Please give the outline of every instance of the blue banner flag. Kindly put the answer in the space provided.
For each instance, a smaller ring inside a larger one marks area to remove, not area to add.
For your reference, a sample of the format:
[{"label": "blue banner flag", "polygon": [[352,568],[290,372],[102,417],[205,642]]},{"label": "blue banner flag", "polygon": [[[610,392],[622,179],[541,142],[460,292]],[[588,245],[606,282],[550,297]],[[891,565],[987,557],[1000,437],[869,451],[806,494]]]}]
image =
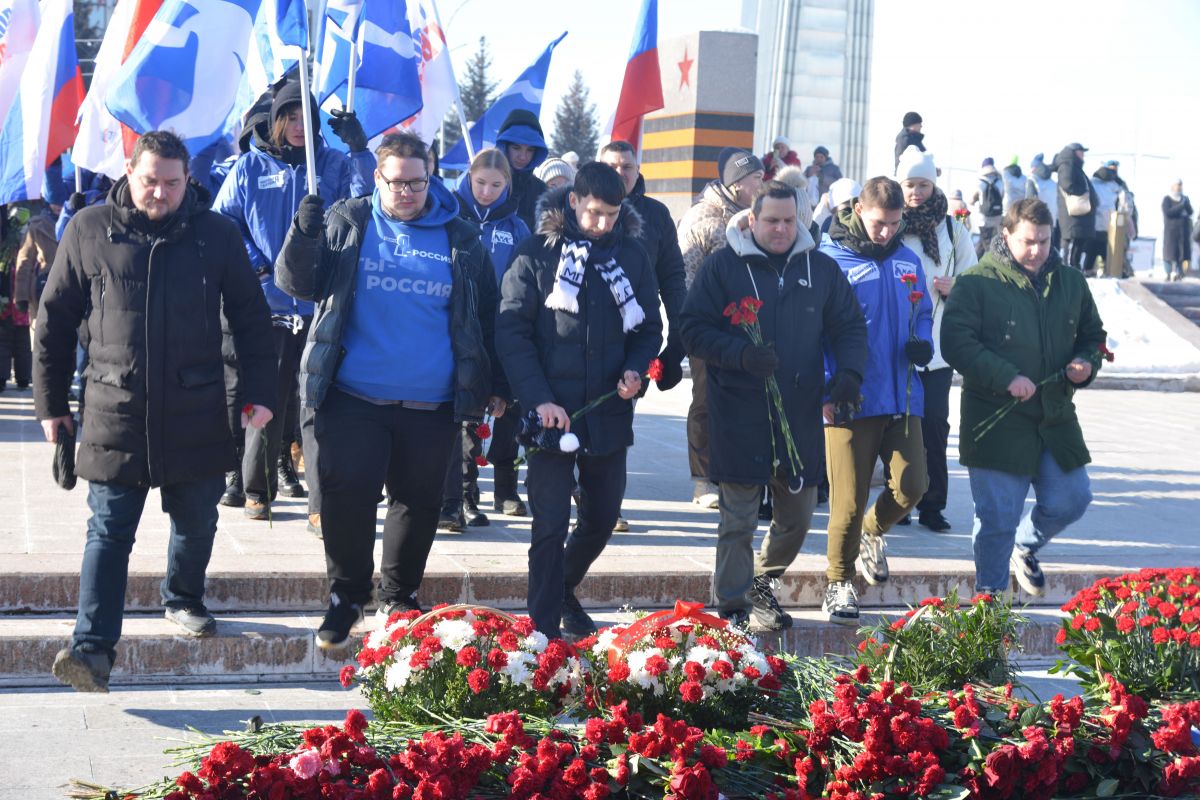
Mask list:
[{"label": "blue banner flag", "polygon": [[[516,109],[527,109],[536,115],[540,115],[544,90],[552,54],[555,48],[567,34],[565,32],[549,44],[534,63],[524,70],[515,82],[506,89],[480,119],[470,126],[470,136],[476,152],[482,149],[495,146],[499,128],[509,114]],[[468,168],[469,160],[465,144],[461,141],[442,157],[440,164],[443,169],[463,171]]]}]

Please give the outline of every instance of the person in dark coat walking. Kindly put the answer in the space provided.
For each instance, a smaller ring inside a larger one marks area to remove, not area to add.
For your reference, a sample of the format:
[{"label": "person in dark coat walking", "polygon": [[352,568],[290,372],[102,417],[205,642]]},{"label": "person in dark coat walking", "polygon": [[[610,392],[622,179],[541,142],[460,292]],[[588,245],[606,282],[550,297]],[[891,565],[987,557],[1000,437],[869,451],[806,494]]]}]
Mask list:
[{"label": "person in dark coat walking", "polygon": [[[626,479],[626,452],[633,443],[633,400],[642,390],[644,374],[662,346],[662,325],[655,272],[640,242],[641,217],[625,199],[624,187],[616,172],[597,161],[581,167],[572,189],[561,188],[545,197],[536,234],[523,243],[503,279],[495,342],[504,370],[521,406],[545,428],[573,433],[579,446],[573,453],[539,449],[528,456],[529,503],[533,517],[529,558],[528,610],[538,631],[556,637],[561,629],[573,636],[586,636],[596,629],[574,592],[609,540],[619,512]],[[582,499],[575,528],[568,534],[572,490],[576,467]],[[615,389],[618,393],[576,420],[570,416]]]},{"label": "person in dark coat walking", "polygon": [[922,131],[923,121],[921,116],[915,111],[910,111],[905,114],[902,120],[902,130],[896,135],[895,154],[895,166],[898,170],[900,158],[909,146],[914,146],[921,152],[925,152],[926,148],[923,142],[924,136]]},{"label": "person in dark coat walking", "polygon": [[387,509],[383,533],[378,617],[385,621],[393,612],[421,608],[416,597],[436,532],[443,484],[458,424],[481,419],[486,407],[502,416],[507,394],[492,349],[496,302],[495,273],[476,226],[459,218],[459,205],[448,188],[431,177],[429,151],[417,136],[403,133],[386,135],[376,153],[375,190],[371,195],[338,201],[325,214],[320,196],[305,196],[275,263],[275,285],[292,297],[315,303],[316,310],[300,366],[300,400],[312,413],[312,431],[318,446],[323,538],[331,600],[317,633],[318,648],[343,650],[372,595],[377,505],[386,487]]},{"label": "person in dark coat walking", "polygon": [[[1045,594],[1045,578],[1036,555],[1054,537],[1083,516],[1092,498],[1086,464],[1091,461],[1072,397],[1093,382],[1107,337],[1086,280],[1077,270],[1065,269],[1051,245],[1053,219],[1044,203],[1031,197],[1010,208],[989,253],[959,278],[949,298],[942,327],[942,349],[948,363],[962,374],[960,461],[968,470],[976,518],[973,536],[976,592],[1000,594],[1008,590],[1010,565],[1021,587],[1036,597]],[[989,427],[986,422],[1015,398],[1018,404]],[[1032,485],[1036,502],[1026,514],[1026,497]]]},{"label": "person in dark coat walking", "polygon": [[71,647],[58,652],[52,669],[56,678],[80,691],[105,691],[120,634],[130,551],[149,489],[161,488],[163,509],[172,517],[167,570],[160,590],[167,617],[189,636],[210,636],[216,623],[203,604],[205,574],[215,534],[224,473],[235,464],[235,446],[226,420],[220,316],[223,310],[246,372],[242,388],[249,410],[241,422],[261,429],[273,416],[275,368],[269,312],[233,222],[211,210],[207,190],[188,182],[186,146],[174,134],[160,131],[144,134],[134,147],[125,175],[111,190],[106,204],[81,210],[66,231],[44,290],[38,320],[34,403],[47,440],[56,443],[60,429],[74,430],[68,399],[78,337],[84,341],[89,356],[87,400],[76,472],[90,482],[88,502],[92,511],[80,574],[79,610]]},{"label": "person in dark coat walking", "polygon": [[[762,186],[750,209],[734,216],[727,229],[728,245],[705,259],[689,291],[683,315],[683,336],[689,352],[702,358],[708,366],[710,476],[719,486],[721,517],[718,535],[714,590],[721,616],[743,624],[751,612],[758,626],[775,630],[792,626],[792,618],[781,609],[772,587],[798,554],[807,533],[824,469],[821,411],[825,385],[822,341],[836,353],[844,382],[855,394],[867,361],[867,331],[859,305],[845,276],[833,259],[816,250],[809,232],[799,224],[796,190],[774,180]],[[779,424],[770,418],[765,379],[775,374],[800,460],[798,476],[788,460]],[[763,303],[757,314],[766,345],[759,347],[724,313],[728,305],[752,296]],[[770,486],[774,502],[771,528],[756,556],[752,548],[763,486]]]},{"label": "person in dark coat walking", "polygon": [[1182,280],[1184,273],[1184,263],[1190,261],[1192,220],[1193,210],[1188,197],[1182,194],[1182,180],[1177,180],[1171,186],[1170,192],[1162,200],[1162,214],[1164,221],[1163,250],[1163,258],[1168,280]]},{"label": "person in dark coat walking", "polygon": [[549,152],[538,116],[526,109],[516,109],[507,116],[501,125],[497,134],[496,147],[504,153],[510,164],[512,172],[511,196],[517,201],[517,213],[531,231],[536,228],[537,202],[546,191],[546,184],[534,175],[534,170],[546,160]]},{"label": "person in dark coat walking", "polygon": [[1056,156],[1052,165],[1057,174],[1058,196],[1058,219],[1065,262],[1070,266],[1082,270],[1089,243],[1095,233],[1095,216],[1098,198],[1083,168],[1084,159],[1087,149],[1077,142],[1069,144]]}]

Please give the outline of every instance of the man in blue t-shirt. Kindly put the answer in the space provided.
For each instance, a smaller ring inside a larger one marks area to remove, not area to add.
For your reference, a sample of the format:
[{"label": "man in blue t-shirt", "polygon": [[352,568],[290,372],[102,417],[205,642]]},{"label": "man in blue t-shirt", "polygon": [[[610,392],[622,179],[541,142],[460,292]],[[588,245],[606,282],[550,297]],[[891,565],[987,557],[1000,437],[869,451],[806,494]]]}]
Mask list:
[{"label": "man in blue t-shirt", "polygon": [[326,213],[318,196],[304,197],[276,266],[275,283],[292,297],[318,302],[301,365],[301,402],[313,412],[324,541],[331,592],[330,605],[318,633],[318,646],[328,650],[344,648],[371,597],[376,510],[381,489],[387,489],[378,615],[419,608],[416,597],[436,530],[442,487],[454,435],[461,421],[479,420],[487,407],[497,416],[503,415],[505,388],[493,385],[493,375],[502,382],[492,349],[497,290],[494,269],[474,227],[458,218],[458,202],[440,181],[430,181],[427,148],[409,133],[386,136],[376,153],[375,189],[372,195],[338,202]]}]

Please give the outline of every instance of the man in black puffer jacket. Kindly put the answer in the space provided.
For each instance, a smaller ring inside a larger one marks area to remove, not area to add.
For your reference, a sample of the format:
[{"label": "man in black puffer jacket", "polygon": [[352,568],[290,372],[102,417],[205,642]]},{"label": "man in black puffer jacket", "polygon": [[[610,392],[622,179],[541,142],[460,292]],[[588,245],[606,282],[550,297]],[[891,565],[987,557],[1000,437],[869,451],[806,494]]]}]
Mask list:
[{"label": "man in black puffer jacket", "polygon": [[300,367],[300,398],[305,408],[313,409],[313,434],[317,443],[323,538],[331,593],[330,604],[317,634],[319,648],[342,650],[372,595],[377,504],[385,486],[389,506],[384,527],[378,616],[385,619],[395,611],[419,608],[416,597],[436,531],[444,480],[455,434],[462,421],[479,421],[489,404],[497,416],[504,414],[506,391],[492,352],[496,299],[495,272],[475,226],[459,218],[457,201],[440,181],[430,179],[428,151],[419,138],[405,132],[386,136],[377,151],[374,194],[336,202],[325,215],[319,196],[304,197],[275,265],[275,284],[292,297],[317,303]]},{"label": "man in black puffer jacket", "polygon": [[[633,443],[633,399],[640,393],[645,372],[663,344],[657,282],[643,246],[637,241],[642,219],[624,200],[624,188],[618,176],[604,164],[594,162],[581,168],[570,191],[564,187],[545,196],[537,234],[523,242],[503,279],[495,342],[506,374],[522,407],[536,412],[544,428],[559,428],[574,434],[580,443],[576,452],[553,452],[544,448],[530,454],[528,472],[529,503],[533,516],[529,563],[528,609],[537,629],[548,636],[559,635],[560,619],[567,634],[583,637],[596,629],[573,593],[613,533],[625,484],[626,451]],[[568,539],[572,485],[576,466],[583,498],[576,526]],[[619,393],[574,421],[569,416],[615,389]]]},{"label": "man in black puffer jacket", "polygon": [[211,635],[216,623],[203,604],[205,573],[213,545],[225,472],[235,464],[235,448],[226,416],[220,315],[223,308],[244,371],[243,396],[252,409],[240,422],[262,428],[272,417],[275,377],[269,313],[234,224],[211,210],[207,190],[188,182],[188,151],[176,135],[162,131],[144,134],[136,143],[126,175],[112,187],[106,204],[80,210],[66,231],[42,297],[37,329],[36,410],[48,441],[55,442],[61,425],[73,430],[68,399],[78,333],[88,349],[87,401],[76,473],[90,482],[88,539],[81,568],[79,610],[72,647],[59,652],[52,667],[56,677],[80,691],[106,691],[121,627],[129,554],[150,487],[159,487],[173,526],[162,596],[167,618],[191,636]]}]

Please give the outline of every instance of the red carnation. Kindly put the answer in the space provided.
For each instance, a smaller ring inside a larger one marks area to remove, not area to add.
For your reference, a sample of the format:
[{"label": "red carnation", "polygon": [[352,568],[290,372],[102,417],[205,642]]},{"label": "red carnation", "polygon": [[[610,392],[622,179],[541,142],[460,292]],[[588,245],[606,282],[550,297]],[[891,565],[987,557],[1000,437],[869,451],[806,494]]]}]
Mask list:
[{"label": "red carnation", "polygon": [[920,291],[915,290],[910,292],[909,299],[911,303],[916,304],[924,297],[924,293]]},{"label": "red carnation", "polygon": [[680,686],[680,693],[684,702],[689,703],[699,703],[703,697],[703,690],[700,684],[694,681],[685,681]]},{"label": "red carnation", "polygon": [[254,405],[250,403],[246,403],[242,409],[242,413],[248,417],[253,416],[254,412]]},{"label": "red carnation", "polygon": [[1104,343],[1098,344],[1098,352],[1104,360],[1111,363],[1115,360],[1115,355]]},{"label": "red carnation", "polygon": [[468,674],[467,681],[469,686],[475,694],[479,694],[488,688],[490,681],[490,675],[486,670],[479,668],[473,670]]},{"label": "red carnation", "polygon": [[479,664],[481,660],[481,655],[476,647],[472,646],[466,646],[457,654],[456,661],[458,665],[468,668],[472,668]]},{"label": "red carnation", "polygon": [[663,364],[661,360],[655,357],[649,364],[647,372],[647,377],[649,380],[658,381],[662,379],[663,375]]},{"label": "red carnation", "polygon": [[485,457],[481,455],[477,455],[474,459],[476,465],[480,467],[484,467],[488,466],[489,462]]},{"label": "red carnation", "polygon": [[481,440],[488,439],[492,433],[489,425],[485,422],[477,424],[475,431],[477,437]]},{"label": "red carnation", "polygon": [[732,302],[727,305],[722,314],[727,317],[733,317],[737,313],[738,309],[738,305]]},{"label": "red carnation", "polygon": [[907,273],[901,276],[900,280],[907,285],[912,286],[916,284],[918,279],[916,273]]},{"label": "red carnation", "polygon": [[349,688],[353,680],[355,673],[355,667],[350,664],[343,666],[339,672],[339,681],[344,688]]}]

